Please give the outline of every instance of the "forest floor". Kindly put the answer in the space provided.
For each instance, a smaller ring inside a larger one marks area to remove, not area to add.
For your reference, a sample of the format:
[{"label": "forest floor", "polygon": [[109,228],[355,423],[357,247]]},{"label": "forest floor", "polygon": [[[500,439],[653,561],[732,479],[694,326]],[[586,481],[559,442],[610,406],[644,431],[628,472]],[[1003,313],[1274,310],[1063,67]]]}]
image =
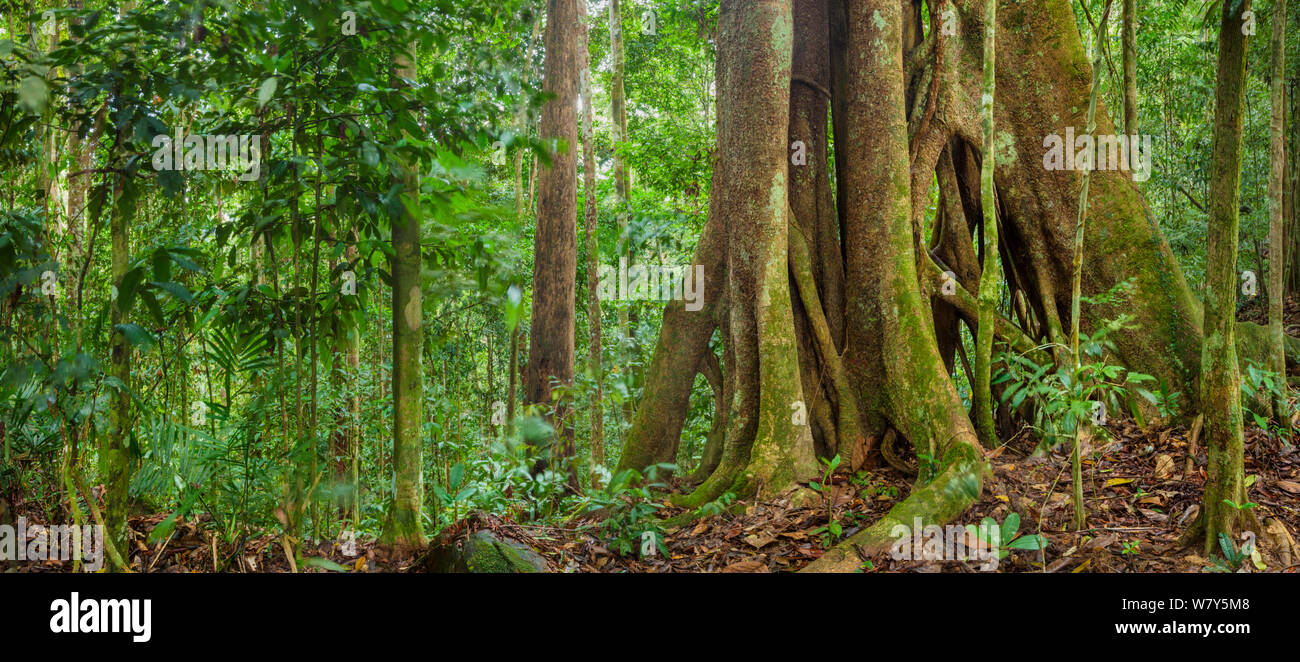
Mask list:
[{"label": "forest floor", "polygon": [[[1109,438],[1095,437],[1095,453],[1085,453],[1084,488],[1089,530],[1073,532],[1069,459],[1063,452],[1032,458],[1032,444],[1025,435],[988,454],[993,475],[985,481],[984,496],[957,523],[977,524],[986,516],[1002,523],[1012,512],[1020,514],[1020,534],[1040,534],[1048,540],[1045,551],[1014,550],[998,564],[997,572],[1201,572],[1212,565],[1200,547],[1183,548],[1176,543],[1180,533],[1194,519],[1205,479],[1205,450],[1191,441],[1189,429],[1181,426],[1140,429],[1130,420],[1112,420],[1107,429]],[[830,543],[825,528],[831,513],[847,537],[876,521],[910,491],[913,477],[888,466],[855,475],[831,477],[820,499],[809,505],[794,505],[789,498],[733,503],[726,513],[699,518],[665,530],[666,553],[617,555],[599,536],[596,521],[574,522],[571,528],[542,527],[485,515],[440,536],[446,542],[483,529],[539,552],[553,572],[778,572],[798,570],[824,553]],[[194,518],[179,524],[166,543],[145,544],[146,533],[166,517],[166,513],[131,518],[134,568],[150,572],[283,572],[291,570],[280,539],[269,534],[250,538],[239,545],[216,542],[209,522]],[[1246,435],[1246,471],[1260,521],[1276,517],[1293,535],[1300,530],[1300,452],[1250,425]],[[420,555],[395,555],[379,544],[358,541],[353,551],[327,541],[304,549],[302,555],[332,562],[308,561],[308,571],[341,570],[375,572],[421,571]],[[865,572],[977,572],[980,561],[895,561],[887,553],[870,557]],[[54,561],[20,564],[19,571],[67,572],[71,564]],[[1269,566],[1268,571],[1300,571],[1300,557]],[[662,516],[686,515],[663,500]]]},{"label": "forest floor", "polygon": [[[998,572],[1199,572],[1211,565],[1201,549],[1178,547],[1178,535],[1195,518],[1205,477],[1205,449],[1197,448],[1195,466],[1189,470],[1189,430],[1180,427],[1140,430],[1130,421],[1117,421],[1108,426],[1112,439],[1098,442],[1099,460],[1084,460],[1084,494],[1090,528],[1078,534],[1072,530],[1071,483],[1068,456],[1059,453],[1036,459],[1016,452],[1016,442],[989,454],[994,476],[986,481],[983,499],[964,514],[959,523],[977,523],[986,516],[1002,523],[1012,511],[1020,515],[1020,534],[1041,533],[1049,543],[1044,553],[1014,550],[997,567]],[[656,555],[644,559],[614,555],[590,534],[540,540],[539,549],[564,566],[587,572],[773,572],[797,570],[824,553],[829,504],[846,537],[878,519],[909,492],[913,478],[891,468],[871,473],[870,482],[835,475],[820,506],[793,507],[785,498],[742,505],[740,514],[710,516],[665,533],[669,556]],[[1255,478],[1250,493],[1261,519],[1276,518],[1293,534],[1300,529],[1300,455],[1294,445],[1286,446],[1256,430],[1247,433],[1246,472]],[[888,553],[872,556],[863,571],[936,572],[975,572],[980,561],[895,561]],[[1286,566],[1268,570],[1294,572],[1300,569],[1300,559],[1289,559]]]}]

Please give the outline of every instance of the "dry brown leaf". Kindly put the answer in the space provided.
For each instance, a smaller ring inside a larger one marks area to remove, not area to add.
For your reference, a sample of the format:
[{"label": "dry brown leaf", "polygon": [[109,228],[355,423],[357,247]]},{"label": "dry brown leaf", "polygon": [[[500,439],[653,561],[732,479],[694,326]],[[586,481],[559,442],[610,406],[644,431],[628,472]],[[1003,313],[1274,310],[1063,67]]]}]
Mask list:
[{"label": "dry brown leaf", "polygon": [[1300,483],[1287,480],[1279,480],[1274,484],[1278,487],[1292,494],[1300,494]]},{"label": "dry brown leaf", "polygon": [[767,566],[764,562],[757,560],[747,560],[731,564],[725,567],[721,572],[726,573],[765,573],[769,572]]},{"label": "dry brown leaf", "polygon": [[1164,480],[1170,478],[1176,470],[1175,464],[1173,458],[1167,454],[1162,454],[1157,456],[1155,464],[1155,468],[1154,477],[1158,480]]}]

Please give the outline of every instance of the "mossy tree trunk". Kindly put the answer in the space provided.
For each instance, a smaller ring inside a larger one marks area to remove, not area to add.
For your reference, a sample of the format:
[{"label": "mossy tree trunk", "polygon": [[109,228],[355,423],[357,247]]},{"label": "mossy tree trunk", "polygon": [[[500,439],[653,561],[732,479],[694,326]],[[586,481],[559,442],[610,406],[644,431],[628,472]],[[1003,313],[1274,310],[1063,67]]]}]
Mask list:
[{"label": "mossy tree trunk", "polygon": [[1251,0],[1222,2],[1218,52],[1214,127],[1210,181],[1204,341],[1201,356],[1201,411],[1204,417],[1204,440],[1209,456],[1204,496],[1199,517],[1189,534],[1204,533],[1204,549],[1208,553],[1217,547],[1220,533],[1231,537],[1250,519],[1241,506],[1245,503],[1243,426],[1239,395],[1240,379],[1234,331],[1238,281],[1237,264],[1239,220],[1241,151],[1244,111],[1247,39],[1242,30],[1243,14],[1251,9]]},{"label": "mossy tree trunk", "polygon": [[[120,326],[128,322],[127,312],[114,295],[110,307],[110,357],[109,374],[120,381],[121,387],[111,391],[109,409],[109,430],[101,445],[99,459],[100,476],[105,488],[105,508],[103,514],[106,544],[125,553],[124,562],[129,563],[127,512],[130,477],[130,458],[127,444],[130,435],[131,409],[130,390],[132,386],[131,371],[132,348]],[[118,171],[105,181],[104,186],[114,189],[107,195],[116,202],[111,205],[109,223],[111,251],[111,284],[119,292],[130,265],[129,218],[135,211],[117,203],[126,184],[124,172]],[[116,137],[109,155],[110,162],[119,158],[117,150],[123,143],[127,128],[113,122]],[[82,478],[73,466],[72,474],[75,481]],[[114,569],[129,572],[129,568],[118,564]],[[122,93],[115,87],[112,98]]]},{"label": "mossy tree trunk", "polygon": [[[922,461],[916,489],[884,518],[834,548],[806,569],[810,571],[849,571],[859,567],[855,549],[877,550],[892,541],[889,532],[895,524],[920,516],[926,523],[943,523],[960,514],[979,495],[986,466],[977,437],[940,356],[926,300],[921,294],[914,252],[910,161],[902,49],[904,24],[898,3],[887,0],[846,0],[848,106],[842,147],[848,163],[874,163],[872,168],[852,167],[844,173],[847,282],[865,285],[849,292],[847,311],[850,374],[857,373],[860,383],[879,383],[883,397],[875,400],[882,416],[911,441]],[[860,375],[875,373],[868,381]]]},{"label": "mossy tree trunk", "polygon": [[[117,549],[129,554],[127,543],[127,508],[130,477],[130,462],[127,444],[130,433],[131,403],[129,392],[131,385],[131,345],[119,327],[127,322],[127,315],[115,296],[111,305],[110,317],[112,328],[109,374],[122,382],[123,387],[111,391],[109,418],[109,433],[104,439],[100,454],[100,474],[105,486],[105,534]],[[127,211],[114,204],[110,219],[111,257],[111,281],[119,290],[129,267],[130,255]]]},{"label": "mossy tree trunk", "polygon": [[[422,356],[423,334],[421,271],[420,219],[406,209],[419,209],[419,174],[415,163],[407,163],[403,175],[403,195],[413,197],[412,205],[406,206],[392,221],[393,256],[391,262],[393,289],[393,361],[392,384],[394,408],[393,436],[394,450],[395,493],[382,539],[386,542],[403,547],[421,546],[424,541],[422,514],[423,481],[422,477],[423,459],[421,429],[423,418],[423,387]],[[401,80],[416,80],[417,72],[413,52],[397,54],[395,65],[398,86],[405,84]]]},{"label": "mossy tree trunk", "polygon": [[806,410],[799,374],[788,271],[787,234],[789,226],[788,165],[791,153],[786,139],[789,120],[793,22],[790,0],[723,0],[719,9],[718,106],[718,154],[713,175],[717,206],[726,211],[725,242],[728,306],[727,315],[730,361],[726,377],[734,386],[726,438],[718,467],[693,493],[677,500],[681,505],[698,506],[732,489],[741,494],[772,495],[810,477],[816,472],[811,430],[799,413]]}]

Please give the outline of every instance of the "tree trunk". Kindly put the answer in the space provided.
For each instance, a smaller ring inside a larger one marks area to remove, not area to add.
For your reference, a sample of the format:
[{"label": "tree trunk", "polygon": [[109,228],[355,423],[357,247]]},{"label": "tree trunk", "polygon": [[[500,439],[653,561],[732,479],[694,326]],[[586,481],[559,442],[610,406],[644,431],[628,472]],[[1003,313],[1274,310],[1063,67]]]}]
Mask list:
[{"label": "tree trunk", "polygon": [[732,489],[739,494],[773,495],[816,473],[810,428],[791,414],[805,406],[799,374],[788,271],[787,234],[789,226],[788,173],[789,146],[785,139],[789,118],[793,27],[790,0],[723,0],[719,10],[718,45],[718,155],[713,176],[718,208],[727,210],[725,249],[727,258],[729,347],[734,357],[726,377],[734,383],[734,397],[719,467],[693,493],[677,500],[680,505],[699,506]]},{"label": "tree trunk", "polygon": [[[624,54],[621,0],[609,0],[609,26],[611,45],[612,72],[611,79],[611,105],[613,128],[613,168],[619,236],[617,256],[631,259],[626,242],[628,229],[627,218],[627,205],[630,192],[630,179],[623,151],[628,140],[625,87],[625,58]],[[633,344],[634,333],[626,305],[620,305],[618,312],[619,333],[624,337],[621,346],[622,362],[629,367],[629,351]],[[623,405],[624,416],[630,421],[634,421],[634,411],[631,401]]]},{"label": "tree trunk", "polygon": [[1136,51],[1136,0],[1123,0],[1122,23],[1122,58],[1124,94],[1124,125],[1127,135],[1138,135],[1137,114]]},{"label": "tree trunk", "polygon": [[[599,254],[596,234],[598,215],[597,203],[596,168],[593,133],[594,127],[590,80],[591,72],[588,49],[584,47],[582,54],[582,104],[584,111],[583,131],[584,223],[587,257],[587,293],[589,334],[588,353],[589,369],[595,383],[590,412],[592,465],[603,467],[605,462],[603,427],[603,409],[602,332],[601,308],[598,293]],[[583,2],[579,7],[583,24],[586,25],[586,6]]]},{"label": "tree trunk", "polygon": [[1284,429],[1289,438],[1291,428],[1289,405],[1285,396],[1286,373],[1283,324],[1285,296],[1284,279],[1286,244],[1285,239],[1283,193],[1286,172],[1285,127],[1285,56],[1286,0],[1274,0],[1274,9],[1271,48],[1271,115],[1270,126],[1271,148],[1271,167],[1269,183],[1269,201],[1270,223],[1268,251],[1268,299],[1269,305],[1270,369],[1278,375],[1283,386],[1273,398],[1273,417],[1275,422]]},{"label": "tree trunk", "polygon": [[[109,374],[123,383],[122,388],[111,390],[109,433],[105,438],[100,457],[100,472],[106,491],[105,535],[116,548],[129,555],[127,536],[127,509],[130,474],[127,440],[129,436],[131,401],[128,391],[132,388],[131,369],[132,348],[119,326],[127,323],[127,316],[115,296],[112,302],[110,316],[112,327]],[[128,270],[130,257],[128,221],[125,211],[114,205],[110,218],[111,256],[111,282],[119,289]],[[120,194],[120,178],[114,196]]]},{"label": "tree trunk", "polygon": [[[1082,379],[1081,367],[1082,361],[1079,348],[1080,336],[1083,262],[1084,258],[1084,240],[1088,210],[1088,197],[1092,171],[1091,166],[1096,165],[1101,150],[1094,150],[1089,156],[1089,168],[1084,170],[1081,177],[1078,218],[1074,242],[1073,275],[1071,292],[1070,335],[1070,362],[1075,380]],[[1085,135],[1092,139],[1096,137],[1096,116],[1098,100],[1100,95],[1100,76],[1105,55],[1108,22],[1111,3],[1107,0],[1096,26],[1093,41],[1094,51],[1088,109],[1086,118]],[[1083,491],[1082,464],[1082,446],[1085,438],[1091,436],[1087,432],[1089,422],[1080,417],[1075,420],[1075,434],[1071,456],[1074,524],[1076,532],[1084,529],[1086,516]]]},{"label": "tree trunk", "polygon": [[577,0],[550,0],[545,37],[544,91],[551,96],[544,106],[540,127],[541,140],[552,150],[550,167],[543,167],[539,177],[539,202],[534,254],[533,301],[528,365],[524,381],[526,403],[550,407],[548,418],[555,428],[556,442],[544,451],[539,471],[552,456],[572,457],[573,432],[567,399],[553,399],[552,382],[567,388],[572,386],[574,374],[576,271],[576,151],[578,146],[577,111],[582,52],[586,49],[586,25]]},{"label": "tree trunk", "polygon": [[1220,533],[1234,540],[1239,527],[1253,519],[1240,506],[1245,503],[1243,429],[1239,392],[1240,383],[1234,334],[1238,279],[1236,266],[1238,245],[1241,153],[1246,75],[1246,39],[1242,29],[1242,13],[1250,10],[1251,0],[1238,4],[1223,2],[1218,51],[1214,133],[1210,179],[1208,242],[1206,272],[1206,299],[1204,311],[1204,337],[1201,366],[1201,410],[1204,417],[1204,439],[1209,456],[1206,483],[1200,515],[1188,534],[1190,538],[1202,533],[1206,554],[1217,547]]},{"label": "tree trunk", "polygon": [[[529,132],[528,121],[528,96],[525,90],[530,88],[533,73],[534,50],[540,32],[542,20],[535,20],[525,62],[525,71],[522,80],[521,98],[515,117],[515,127],[519,134],[526,136]],[[514,175],[513,179],[514,189],[516,218],[522,218],[526,209],[522,166],[526,149],[516,149],[514,153]]]},{"label": "tree trunk", "polygon": [[[423,416],[423,384],[422,361],[423,330],[422,315],[420,219],[404,209],[392,222],[392,240],[394,253],[391,266],[393,286],[393,367],[392,382],[394,409],[393,415],[395,495],[383,537],[386,542],[402,547],[422,546],[424,537],[422,514],[423,479],[423,449],[421,431]],[[419,176],[415,164],[407,163],[403,175],[403,195],[415,197],[410,208],[419,209]],[[410,53],[400,53],[396,59],[397,86],[403,86],[401,79],[417,79],[413,48]]]},{"label": "tree trunk", "polygon": [[864,406],[878,408],[880,415],[912,441],[918,456],[932,458],[922,466],[916,489],[881,520],[843,542],[806,568],[810,571],[852,571],[860,565],[855,550],[884,550],[893,540],[892,527],[901,524],[911,527],[915,516],[928,523],[945,523],[960,514],[981,492],[985,464],[979,442],[941,359],[919,286],[913,243],[910,163],[902,61],[902,17],[899,4],[891,0],[846,0],[846,89],[849,98],[842,149],[847,164],[873,163],[873,168],[850,167],[844,174],[847,267],[846,282],[863,284],[848,294],[848,368],[866,396]]},{"label": "tree trunk", "polygon": [[983,134],[980,184],[982,219],[983,261],[978,293],[979,319],[976,340],[972,395],[974,420],[981,442],[988,448],[994,448],[998,444],[997,431],[994,423],[991,378],[992,353],[996,307],[1000,300],[1000,274],[998,268],[998,216],[994,186],[995,153],[994,110],[996,54],[995,41],[997,0],[987,0],[983,52],[983,93],[981,97],[981,118]]}]

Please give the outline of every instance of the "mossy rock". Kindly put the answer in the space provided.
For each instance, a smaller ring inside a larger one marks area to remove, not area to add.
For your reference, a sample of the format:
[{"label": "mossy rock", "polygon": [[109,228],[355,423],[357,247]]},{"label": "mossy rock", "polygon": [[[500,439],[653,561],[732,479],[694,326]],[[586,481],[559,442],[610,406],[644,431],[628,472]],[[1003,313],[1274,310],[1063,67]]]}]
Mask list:
[{"label": "mossy rock", "polygon": [[435,572],[479,573],[529,573],[546,572],[549,566],[544,558],[526,546],[514,541],[502,539],[490,531],[482,530],[472,534],[462,542],[434,551],[431,569]]}]

